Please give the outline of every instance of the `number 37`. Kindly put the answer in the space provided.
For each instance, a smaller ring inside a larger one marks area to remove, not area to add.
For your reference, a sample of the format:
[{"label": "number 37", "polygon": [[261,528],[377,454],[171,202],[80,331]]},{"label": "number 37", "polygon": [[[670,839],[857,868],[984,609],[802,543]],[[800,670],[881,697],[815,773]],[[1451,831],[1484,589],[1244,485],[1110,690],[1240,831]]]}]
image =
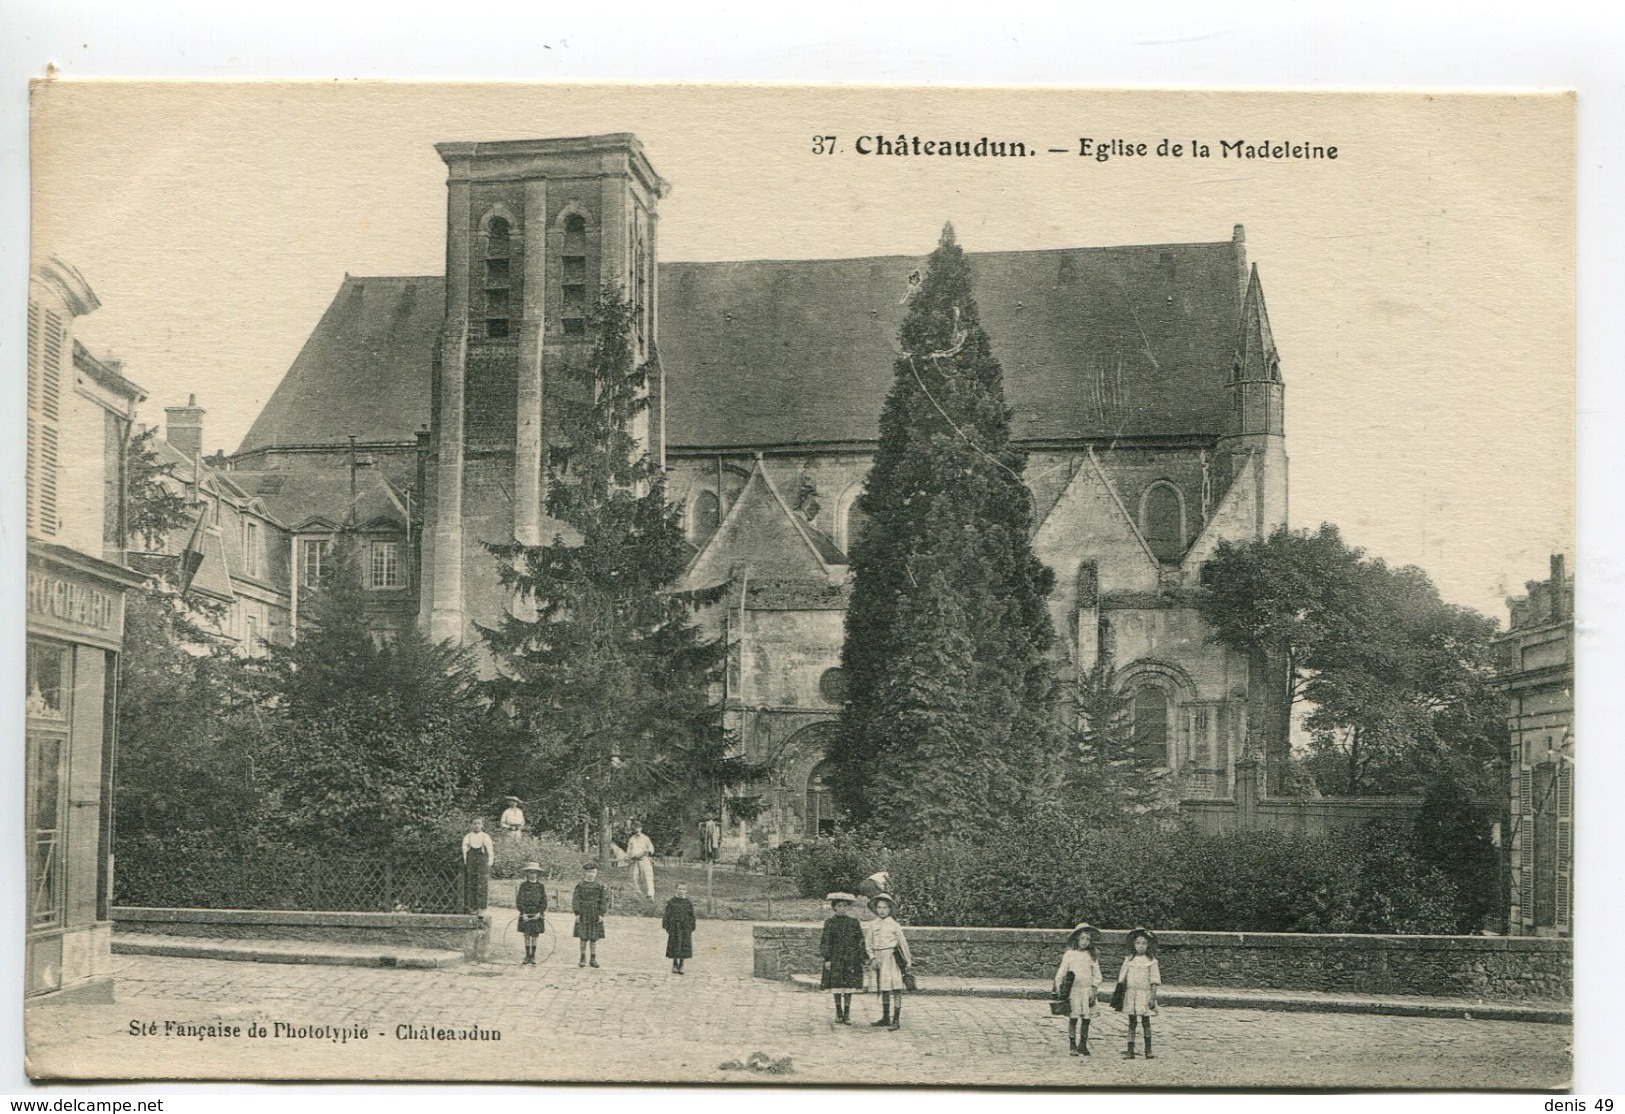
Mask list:
[{"label": "number 37", "polygon": [[832,135],[817,135],[812,137],[812,152],[816,155],[826,154],[831,155],[835,153],[837,136]]}]

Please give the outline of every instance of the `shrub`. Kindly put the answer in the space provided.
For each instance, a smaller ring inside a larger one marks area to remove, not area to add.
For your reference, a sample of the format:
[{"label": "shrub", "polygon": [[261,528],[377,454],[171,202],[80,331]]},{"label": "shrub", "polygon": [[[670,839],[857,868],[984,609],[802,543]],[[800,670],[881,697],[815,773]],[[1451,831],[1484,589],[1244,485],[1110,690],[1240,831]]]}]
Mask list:
[{"label": "shrub", "polygon": [[800,896],[821,898],[828,892],[851,889],[876,871],[888,868],[889,852],[874,841],[858,833],[842,832],[833,837],[801,843],[783,844],[764,853],[762,857],[766,872],[793,878]]},{"label": "shrub", "polygon": [[[1404,830],[1373,826],[1319,837],[1272,831],[1209,835],[1176,825],[1152,825],[1100,831],[1066,818],[1050,818],[979,841],[949,840],[892,854],[887,861],[907,919],[918,924],[1018,927],[1067,925],[1081,919],[1115,927],[1143,924],[1164,928],[1218,931],[1440,933],[1454,931],[1455,894],[1449,880],[1437,869],[1418,860]],[[832,853],[812,864],[802,858],[800,877],[823,884],[816,870]]]},{"label": "shrub", "polygon": [[546,875],[558,877],[575,877],[587,858],[579,849],[564,842],[551,833],[521,833],[514,835],[498,832],[493,837],[497,854],[491,868],[493,877],[506,879],[519,877],[526,862],[536,860]]}]

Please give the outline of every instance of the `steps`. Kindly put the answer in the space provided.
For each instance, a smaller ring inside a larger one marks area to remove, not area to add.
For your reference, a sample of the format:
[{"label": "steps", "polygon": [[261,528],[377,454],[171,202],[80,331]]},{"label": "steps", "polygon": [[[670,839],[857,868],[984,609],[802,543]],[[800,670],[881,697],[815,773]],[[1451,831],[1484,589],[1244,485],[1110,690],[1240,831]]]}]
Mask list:
[{"label": "steps", "polygon": [[465,961],[461,951],[381,944],[349,944],[321,941],[277,940],[226,940],[137,933],[116,933],[111,947],[114,954],[206,959],[241,962],[418,969],[439,969],[459,965]]}]

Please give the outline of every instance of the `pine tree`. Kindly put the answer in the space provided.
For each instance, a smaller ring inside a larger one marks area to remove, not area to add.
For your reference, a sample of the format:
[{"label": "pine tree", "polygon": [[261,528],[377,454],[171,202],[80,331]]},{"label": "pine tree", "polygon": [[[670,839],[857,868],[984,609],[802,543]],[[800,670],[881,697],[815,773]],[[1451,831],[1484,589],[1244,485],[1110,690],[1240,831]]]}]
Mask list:
[{"label": "pine tree", "polygon": [[850,820],[871,825],[893,842],[989,829],[1030,808],[1051,776],[1053,676],[1046,654],[1053,638],[1045,602],[1054,577],[1032,552],[1033,505],[1022,475],[1025,455],[1012,446],[1000,364],[979,321],[968,262],[947,225],[902,323],[893,385],[881,416],[879,452],[858,504],[870,523],[851,555],[853,586],[842,659],[850,689],[834,751],[836,794]]},{"label": "pine tree", "polygon": [[613,291],[605,291],[589,323],[596,339],[588,362],[570,372],[579,390],[563,407],[558,440],[549,457],[547,511],[562,526],[545,545],[493,545],[505,585],[535,610],[535,619],[513,616],[484,633],[501,670],[488,691],[512,716],[506,774],[517,788],[534,787],[581,801],[600,821],[602,854],[606,854],[614,814],[645,816],[685,802],[696,811],[720,797],[722,787],[753,777],[754,769],[732,756],[712,687],[721,682],[725,648],[694,625],[695,612],[721,595],[678,593],[672,589],[688,560],[678,509],[668,501],[664,475],[634,437],[633,423],[647,407],[646,368],[635,365],[632,343],[634,308]]},{"label": "pine tree", "polygon": [[1140,820],[1168,818],[1177,813],[1178,801],[1175,786],[1160,746],[1150,753],[1134,735],[1133,696],[1124,689],[1110,659],[1103,656],[1077,686],[1076,725],[1064,768],[1067,810],[1093,824],[1110,826]]}]

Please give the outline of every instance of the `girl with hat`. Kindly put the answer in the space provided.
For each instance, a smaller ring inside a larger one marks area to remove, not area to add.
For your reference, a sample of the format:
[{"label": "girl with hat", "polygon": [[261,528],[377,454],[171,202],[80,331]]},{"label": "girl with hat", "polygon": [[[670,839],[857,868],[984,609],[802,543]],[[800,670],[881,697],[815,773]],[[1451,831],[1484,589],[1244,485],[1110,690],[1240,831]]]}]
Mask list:
[{"label": "girl with hat", "polygon": [[1128,1036],[1124,1058],[1135,1058],[1135,1023],[1138,1018],[1144,1030],[1145,1044],[1145,1058],[1154,1058],[1152,1042],[1151,1017],[1157,1013],[1157,990],[1160,985],[1160,971],[1156,957],[1156,936],[1144,927],[1136,927],[1128,933],[1127,942],[1132,953],[1122,963],[1117,982],[1122,998],[1122,1010],[1128,1017]]},{"label": "girl with hat", "polygon": [[534,965],[537,946],[537,936],[545,930],[545,914],[548,904],[545,884],[541,880],[541,865],[531,860],[523,866],[524,879],[516,889],[515,902],[518,912],[518,927],[524,937],[525,955],[522,965]]},{"label": "girl with hat", "polygon": [[1079,923],[1068,937],[1068,947],[1054,976],[1054,990],[1059,995],[1065,994],[1068,1005],[1069,1050],[1071,1055],[1089,1056],[1088,1038],[1091,1019],[1098,1015],[1098,997],[1103,978],[1096,953],[1097,930],[1089,923]]},{"label": "girl with hat", "polygon": [[851,914],[857,899],[851,893],[835,892],[826,896],[834,914],[825,921],[820,944],[823,967],[821,988],[833,992],[837,1024],[849,1025],[852,993],[863,990],[868,957],[863,927]]},{"label": "girl with hat", "polygon": [[894,901],[888,893],[880,893],[871,898],[867,904],[876,917],[864,926],[866,943],[874,979],[874,988],[882,995],[882,1018],[870,1024],[876,1027],[884,1026],[893,1031],[900,1028],[901,1001],[908,970],[912,963],[908,945],[900,925],[892,916]]}]

